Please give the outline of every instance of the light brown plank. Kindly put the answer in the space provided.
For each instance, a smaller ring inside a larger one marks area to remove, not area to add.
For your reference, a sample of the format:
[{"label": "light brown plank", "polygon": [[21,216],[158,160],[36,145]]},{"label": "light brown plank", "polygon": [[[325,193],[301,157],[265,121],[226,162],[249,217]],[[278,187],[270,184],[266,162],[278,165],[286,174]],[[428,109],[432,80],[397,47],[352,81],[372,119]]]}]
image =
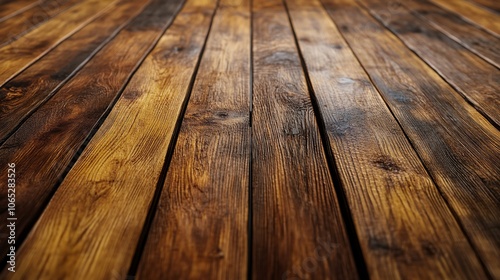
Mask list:
[{"label": "light brown plank", "polygon": [[419,18],[411,14],[409,10],[403,7],[399,8],[398,13],[388,14],[389,5],[383,0],[362,0],[361,3],[381,22],[390,30],[399,37],[406,46],[412,50],[438,73],[471,103],[497,127],[500,127],[500,71],[494,66],[486,62],[457,43]]},{"label": "light brown plank", "polygon": [[[455,279],[484,275],[480,264],[470,245],[403,132],[345,41],[318,1],[292,0],[287,1],[293,25],[325,126],[328,139],[350,210],[370,278],[375,279]],[[342,9],[343,17],[353,17],[350,10]]]},{"label": "light brown plank", "polygon": [[[152,52],[137,71],[111,112],[57,191],[46,209],[18,252],[20,262],[16,273],[7,275],[12,279],[61,279],[121,279],[125,277],[133,257],[164,162],[168,147],[183,103],[208,30],[216,1],[194,0],[188,2]],[[158,21],[158,17],[149,17],[152,22]]]},{"label": "light brown plank", "polygon": [[88,0],[78,5],[55,17],[41,27],[36,29],[10,44],[4,46],[0,48],[0,85],[2,85],[8,80],[49,51],[55,47],[65,39],[82,28],[108,9],[115,7],[109,3],[116,0]]},{"label": "light brown plank", "polygon": [[282,1],[253,0],[253,65],[252,176],[253,204],[252,255],[252,279],[358,279],[358,274],[338,202],[336,193],[321,140],[320,133],[287,13]]},{"label": "light brown plank", "polygon": [[499,13],[500,13],[500,2],[496,0],[473,0],[471,1],[477,3],[477,4],[482,6],[493,10]]},{"label": "light brown plank", "polygon": [[4,3],[0,3],[0,23],[29,9],[37,5],[42,1],[40,0],[9,0]]},{"label": "light brown plank", "polygon": [[[500,258],[500,233],[498,229],[498,218],[500,214],[500,196],[498,187],[500,183],[500,133],[482,116],[428,66],[422,61],[397,38],[351,0],[324,0],[332,18],[381,93],[407,135],[470,239],[493,278],[500,278],[498,262]],[[462,262],[459,269],[468,270],[455,278],[485,278],[472,261],[472,256],[463,254],[470,262]],[[453,249],[452,257],[462,254],[454,251],[463,244],[444,239],[443,243],[449,244]],[[443,257],[443,253],[436,251],[435,257]],[[428,215],[426,210],[419,212]]]},{"label": "light brown plank", "polygon": [[245,279],[248,271],[248,206],[250,163],[250,39],[250,6],[248,0],[234,1],[226,1],[222,0],[217,10],[182,124],[163,188],[158,207],[138,269],[138,279]]},{"label": "light brown plank", "polygon": [[445,34],[452,39],[461,44],[479,56],[500,69],[500,39],[485,31],[477,28],[464,20],[459,16],[447,10],[443,9],[427,0],[411,0],[406,2],[403,4],[431,25]]},{"label": "light brown plank", "polygon": [[468,2],[464,0],[431,0],[438,5],[459,15],[470,22],[475,24],[481,27],[495,35],[500,37],[500,20],[498,15],[490,10],[484,9],[472,3]]},{"label": "light brown plank", "polygon": [[19,14],[0,23],[0,47],[18,38],[30,30],[33,29],[47,21],[58,14],[81,1],[79,0],[66,0],[50,1],[51,0],[42,2],[35,6]]}]

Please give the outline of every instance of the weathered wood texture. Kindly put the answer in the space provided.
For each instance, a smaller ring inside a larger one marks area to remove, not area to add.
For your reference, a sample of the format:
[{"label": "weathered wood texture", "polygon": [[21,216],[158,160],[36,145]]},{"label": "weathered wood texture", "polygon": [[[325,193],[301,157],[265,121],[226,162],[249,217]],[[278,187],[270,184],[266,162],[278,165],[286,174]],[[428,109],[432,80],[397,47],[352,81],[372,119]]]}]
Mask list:
[{"label": "weathered wood texture", "polygon": [[0,4],[0,23],[27,10],[35,6],[40,3],[40,0],[8,0],[1,3]]},{"label": "weathered wood texture", "polygon": [[[156,46],[139,68],[109,115],[63,182],[19,251],[19,258],[23,259],[16,273],[10,276],[14,279],[34,278],[39,279],[57,279],[65,277],[72,279],[100,279],[125,278],[135,252],[165,159],[166,153],[188,90],[208,29],[215,6],[214,1],[188,1]],[[177,1],[169,2],[161,1],[167,7],[158,7],[159,14],[151,19],[151,23],[158,24],[161,14],[181,4]]]},{"label": "weathered wood texture", "polygon": [[412,50],[438,73],[491,121],[496,127],[500,127],[500,71],[495,67],[464,48],[433,27],[426,24],[425,21],[411,14],[406,8],[402,7],[395,13],[387,13],[389,6],[385,0],[361,0],[367,9],[390,30],[397,35],[408,48]]},{"label": "weathered wood texture", "polygon": [[281,1],[253,0],[253,65],[252,175],[253,205],[252,252],[252,279],[357,279],[358,275],[340,210],[332,178],[330,174],[318,127],[303,71],[286,10]]},{"label": "weathered wood texture", "polygon": [[404,2],[404,6],[408,7],[415,14],[423,18],[426,22],[447,35],[473,52],[498,68],[500,68],[500,38],[497,37],[483,30],[477,28],[464,20],[459,16],[445,9],[439,7],[427,0],[410,0]]},{"label": "weathered wood texture", "polygon": [[41,2],[40,4],[4,21],[0,25],[0,47],[21,36],[30,30],[35,28],[65,10],[79,2],[79,0],[62,0],[57,1],[49,1]]},{"label": "weathered wood texture", "polygon": [[248,208],[250,161],[250,38],[250,8],[249,1],[221,1],[215,15],[210,33],[180,130],[159,202],[158,209],[151,228],[138,272],[138,279],[245,279],[248,272]]},{"label": "weathered wood texture", "polygon": [[[116,34],[142,10],[147,0],[124,0],[113,10],[108,10],[75,34],[63,42],[57,47],[0,88],[0,144],[16,129],[16,127],[48,99],[75,74],[100,50],[111,40],[115,38]],[[94,31],[98,29],[98,34]]]},{"label": "weathered wood texture", "polygon": [[[500,180],[500,132],[494,127],[431,69],[413,53],[397,38],[351,0],[324,0],[332,18],[379,90],[438,186],[491,274],[498,278],[500,272],[497,264],[500,257],[500,233],[498,229],[498,213],[500,213],[500,196],[498,188]],[[460,277],[478,278],[481,273],[470,254],[462,254],[469,264],[465,267],[462,263],[458,269],[468,269]],[[466,244],[458,242],[451,244],[453,251]]]},{"label": "weathered wood texture", "polygon": [[[121,31],[116,38],[99,53],[68,83],[64,86],[46,103],[27,119],[19,129],[0,147],[0,163],[15,162],[18,166],[18,172],[22,174],[33,174],[33,176],[27,176],[18,182],[16,199],[18,220],[17,229],[20,234],[28,229],[54,191],[54,187],[79,148],[126,83],[146,54],[171,21],[180,5],[160,0],[154,0],[150,5]],[[139,11],[146,1],[134,3],[130,2],[123,3],[123,9],[130,5]],[[0,200],[3,204],[7,199],[7,189],[1,188],[3,196]],[[8,212],[3,207],[0,217],[5,218]],[[0,177],[6,180],[7,174],[3,173]],[[138,35],[142,40],[136,40]],[[8,250],[3,246],[1,250]],[[2,233],[7,230],[2,228]]]},{"label": "weathered wood texture", "polygon": [[[293,25],[307,68],[325,127],[331,149],[347,199],[370,277],[374,279],[405,278],[440,278],[470,276],[483,273],[475,254],[416,154],[395,120],[337,29],[318,1],[289,0],[288,5]],[[454,255],[443,260],[439,254]]]},{"label": "weathered wood texture", "polygon": [[45,24],[13,42],[0,48],[0,60],[2,63],[0,70],[0,85],[2,85],[16,74],[20,72],[32,63],[38,58],[45,54],[67,38],[106,11],[106,8],[114,8],[114,5],[110,5],[111,0],[89,0],[79,4],[60,14],[49,21]]},{"label": "weathered wood texture", "polygon": [[440,6],[453,12],[459,15],[470,22],[475,24],[480,27],[481,27],[495,35],[500,37],[500,22],[498,19],[498,14],[491,11],[483,8],[465,0],[430,0]]},{"label": "weathered wood texture", "polygon": [[476,3],[482,6],[493,10],[499,13],[500,13],[500,2],[496,0],[471,0]]}]

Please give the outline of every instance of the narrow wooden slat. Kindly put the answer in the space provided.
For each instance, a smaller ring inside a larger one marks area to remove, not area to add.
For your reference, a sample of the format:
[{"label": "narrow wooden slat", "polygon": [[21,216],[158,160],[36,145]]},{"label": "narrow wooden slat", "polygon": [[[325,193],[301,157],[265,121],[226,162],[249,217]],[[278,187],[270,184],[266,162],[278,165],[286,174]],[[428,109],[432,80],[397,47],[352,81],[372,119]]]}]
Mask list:
[{"label": "narrow wooden slat", "polygon": [[[18,182],[16,188],[17,192],[16,201],[18,222],[16,228],[19,234],[29,229],[53,192],[56,184],[77,151],[100,118],[155,42],[157,41],[174,16],[181,3],[161,0],[155,0],[150,4],[131,22],[67,84],[58,91],[56,95],[36,111],[0,148],[0,163],[5,165],[9,162],[15,162],[19,173],[26,175]],[[114,11],[121,13],[123,9],[129,12],[128,17],[134,16],[147,1],[135,1],[122,1],[122,7]],[[7,219],[7,209],[1,208],[1,219]],[[127,6],[136,8],[137,12],[128,11]],[[7,198],[7,189],[2,188],[1,192]],[[6,174],[0,174],[2,179],[7,179]],[[0,198],[1,203],[6,203],[6,198]],[[0,232],[5,233],[6,229],[2,228]],[[1,250],[8,250],[3,245]],[[0,241],[6,241],[3,236]]]},{"label": "narrow wooden slat", "polygon": [[248,211],[250,147],[250,39],[250,6],[248,0],[223,0],[216,11],[211,30],[185,114],[159,202],[158,209],[152,225],[138,271],[138,279],[245,279],[247,274],[248,244]]},{"label": "narrow wooden slat", "polygon": [[2,85],[9,79],[21,71],[27,66],[56,46],[65,39],[82,28],[90,22],[108,9],[114,7],[109,3],[116,0],[88,0],[78,5],[55,17],[41,27],[36,29],[10,44],[4,46],[0,48],[0,85]]},{"label": "narrow wooden slat", "polygon": [[37,5],[42,1],[38,0],[8,0],[10,1],[5,1],[5,3],[0,3],[0,23],[29,9]]},{"label": "narrow wooden slat", "polygon": [[[90,143],[58,189],[50,203],[18,252],[18,258],[24,260],[18,265],[16,273],[7,275],[15,279],[123,279],[129,269],[165,159],[172,135],[205,39],[215,7],[215,1],[193,0],[188,2],[151,53],[136,72],[122,95]],[[169,13],[180,2],[159,0],[165,7],[157,7],[159,14],[142,19],[154,25],[169,17],[161,13]],[[117,74],[106,70],[104,79],[92,79],[101,82],[112,78]],[[133,36],[137,42],[142,40],[141,32],[147,29],[139,27],[133,30],[140,33]],[[82,101],[75,100],[76,108],[81,108]],[[130,54],[116,57],[127,57],[137,51],[133,50]],[[87,85],[92,86],[92,80],[86,80]]]},{"label": "narrow wooden slat", "polygon": [[29,114],[34,111],[45,101],[49,98],[78,70],[88,61],[92,55],[98,51],[123,28],[126,23],[131,20],[145,5],[146,1],[124,0],[115,9],[107,10],[92,22],[63,42],[57,47],[0,88],[0,143],[2,143]]},{"label": "narrow wooden slat", "polygon": [[357,279],[358,275],[327,162],[309,93],[287,14],[281,0],[253,0],[253,74],[252,167],[253,210],[252,259],[252,279]]},{"label": "narrow wooden slat", "polygon": [[433,2],[442,7],[455,13],[459,15],[465,19],[481,27],[495,35],[500,37],[500,21],[497,14],[488,10],[482,8],[476,5],[465,0],[430,0]]},{"label": "narrow wooden slat", "polygon": [[372,14],[390,30],[400,38],[406,46],[412,50],[438,73],[480,111],[498,127],[500,127],[500,71],[494,66],[486,62],[458,44],[436,29],[428,25],[421,19],[413,15],[405,8],[401,7],[397,13],[391,14],[385,12],[390,8],[385,0],[360,0]]},{"label": "narrow wooden slat", "polygon": [[[453,279],[484,275],[481,265],[467,240],[403,132],[345,41],[318,1],[302,0],[287,1],[292,22],[324,123],[328,141],[350,210],[370,278],[375,279]],[[350,10],[342,10],[345,17],[352,17]]]},{"label": "narrow wooden slat", "polygon": [[16,39],[25,33],[50,19],[65,10],[79,2],[81,0],[65,0],[61,1],[49,1],[43,2],[25,11],[14,17],[9,18],[0,24],[0,46],[7,44],[7,43]]},{"label": "narrow wooden slat", "polygon": [[[407,135],[470,239],[493,278],[500,278],[500,268],[497,264],[500,257],[500,233],[498,229],[498,218],[500,214],[500,195],[498,187],[500,183],[500,133],[483,117],[429,67],[401,43],[397,38],[351,0],[324,0],[333,19],[376,85]],[[468,278],[483,278],[478,270]],[[462,268],[469,267],[463,262]],[[421,213],[428,213],[424,209]],[[458,245],[450,243],[453,247]]]},{"label": "narrow wooden slat", "polygon": [[496,0],[471,0],[474,2],[485,7],[493,10],[499,13],[500,13],[500,2]]},{"label": "narrow wooden slat", "polygon": [[500,39],[487,32],[477,28],[471,24],[465,21],[459,16],[437,6],[431,3],[427,0],[411,0],[409,1],[405,1],[404,5],[415,12],[419,16],[423,18],[426,22],[447,35],[473,52],[498,68],[500,68]]}]

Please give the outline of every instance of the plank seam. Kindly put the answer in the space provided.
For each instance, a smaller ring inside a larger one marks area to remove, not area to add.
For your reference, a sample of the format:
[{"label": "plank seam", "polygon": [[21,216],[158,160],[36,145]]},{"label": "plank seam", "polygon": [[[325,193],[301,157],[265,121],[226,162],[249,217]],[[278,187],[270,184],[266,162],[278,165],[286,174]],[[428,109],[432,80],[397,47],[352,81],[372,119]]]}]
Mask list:
[{"label": "plank seam", "polygon": [[253,4],[253,0],[250,0],[250,79],[250,83],[249,87],[250,91],[249,102],[250,107],[249,116],[249,125],[250,127],[249,132],[250,136],[249,143],[250,147],[249,164],[249,170],[248,203],[248,215],[247,250],[248,254],[247,259],[247,279],[250,280],[252,279],[253,262],[253,129],[251,129],[253,121],[253,94],[254,86],[253,88],[254,74],[254,57],[253,53],[254,49],[253,39],[254,39],[253,25],[254,21]]},{"label": "plank seam", "polygon": [[344,223],[347,235],[355,263],[360,279],[370,279],[364,258],[361,249],[359,238],[357,234],[345,192],[342,186],[343,184],[341,180],[331,147],[329,142],[325,124],[320,111],[318,101],[315,94],[307,68],[307,66],[299,45],[298,38],[292,22],[289,8],[285,0],[282,0],[285,7],[293,35],[297,51],[301,64],[311,101],[315,117],[320,133],[321,140],[326,157],[328,167],[333,183],[335,191],[337,195],[337,200]]},{"label": "plank seam", "polygon": [[36,5],[40,4],[40,1],[35,1],[35,2],[20,9],[12,13],[1,18],[0,19],[0,23],[7,20],[28,10],[35,7]]}]

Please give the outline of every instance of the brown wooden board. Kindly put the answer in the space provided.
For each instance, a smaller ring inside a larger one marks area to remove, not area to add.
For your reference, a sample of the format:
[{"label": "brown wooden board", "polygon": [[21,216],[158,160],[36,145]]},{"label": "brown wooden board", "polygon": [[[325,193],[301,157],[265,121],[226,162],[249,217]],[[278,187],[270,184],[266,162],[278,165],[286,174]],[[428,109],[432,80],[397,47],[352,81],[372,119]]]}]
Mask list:
[{"label": "brown wooden board", "polygon": [[334,186],[321,140],[319,129],[287,13],[282,1],[253,0],[253,71],[252,170],[253,212],[252,245],[252,279],[358,279],[358,274]]},{"label": "brown wooden board", "polygon": [[[71,161],[89,134],[136,69],[170,23],[182,3],[178,2],[166,2],[162,0],[154,0],[131,22],[69,82],[65,85],[46,103],[27,119],[19,129],[0,147],[0,162],[2,166],[12,162],[16,163],[18,173],[26,176],[18,181],[16,187],[17,231],[19,235],[28,231],[54,191],[55,187]],[[1,188],[3,196],[0,200],[4,206],[7,201],[7,189]],[[5,220],[7,216],[7,209],[2,208],[0,217]],[[7,174],[2,171],[1,178],[7,180]],[[131,4],[139,9],[140,4]],[[6,229],[2,228],[0,232],[5,233]],[[1,243],[6,240],[2,236]],[[128,16],[134,16],[133,12]],[[2,246],[2,250],[8,250]]]},{"label": "brown wooden board", "polygon": [[37,5],[41,1],[37,0],[8,0],[1,3],[0,4],[0,23],[29,9]]},{"label": "brown wooden board", "polygon": [[431,0],[438,5],[459,15],[470,22],[475,24],[480,27],[481,27],[495,35],[500,37],[500,22],[498,14],[492,11],[483,8],[465,0]]},{"label": "brown wooden board", "polygon": [[[18,252],[18,258],[24,260],[19,264],[17,272],[9,276],[13,279],[57,279],[61,278],[78,279],[121,279],[125,278],[135,252],[165,159],[166,154],[189,88],[210,24],[216,1],[194,0],[188,2],[153,50],[146,58],[133,77],[106,119],[58,189],[40,218]],[[147,25],[133,29],[135,41],[142,42],[142,32],[150,32],[148,26],[160,24],[160,19],[166,20],[173,8],[179,6],[180,2],[160,2],[165,7],[157,7],[158,14],[143,19]],[[127,54],[115,49],[115,58],[128,57],[137,51]],[[118,74],[107,72],[106,80]],[[124,60],[119,59],[115,61],[119,66]],[[119,41],[121,47],[129,45]],[[92,86],[91,80],[87,80],[87,85]],[[81,108],[81,101],[76,108]]]},{"label": "brown wooden board", "polygon": [[[288,6],[293,26],[323,121],[327,139],[349,208],[369,275],[370,279],[422,279],[474,277],[484,274],[477,257],[447,206],[403,132],[338,30],[318,1],[300,0],[289,0]],[[345,17],[351,17],[351,11],[339,8]]]},{"label": "brown wooden board", "polygon": [[249,1],[226,1],[222,0],[217,9],[178,137],[166,177],[156,213],[141,260],[138,272],[138,279],[245,279],[248,271],[248,225],[250,157],[250,39],[250,8]]},{"label": "brown wooden board", "polygon": [[477,28],[464,20],[459,16],[445,9],[439,7],[427,0],[411,0],[404,2],[404,6],[408,7],[415,14],[425,20],[426,22],[447,35],[452,39],[461,44],[479,56],[500,69],[500,38],[497,37],[483,30]]},{"label": "brown wooden board", "polygon": [[55,47],[65,39],[82,28],[90,22],[106,11],[106,8],[113,8],[110,2],[115,0],[88,0],[73,7],[53,18],[48,22],[40,27],[32,31],[10,44],[0,47],[0,59],[2,66],[0,69],[0,86],[42,56]]},{"label": "brown wooden board", "polygon": [[[499,278],[500,238],[498,227],[498,218],[500,214],[500,196],[498,188],[500,181],[500,132],[471,106],[436,73],[422,61],[397,38],[351,0],[323,0],[330,15],[379,90],[422,160],[471,241],[489,272],[495,278]],[[472,256],[464,254],[469,263],[462,262],[459,268],[454,268],[452,273],[458,273],[458,269],[468,270],[458,274],[456,278],[486,278],[474,264]],[[460,246],[467,246],[463,243],[442,240],[455,250]],[[434,256],[439,257],[444,255],[437,250]],[[463,253],[454,252],[452,255],[456,256]]]},{"label": "brown wooden board", "polygon": [[474,2],[482,6],[493,10],[499,13],[500,13],[500,2],[496,0],[471,0]]},{"label": "brown wooden board", "polygon": [[45,1],[19,14],[0,23],[0,46],[4,45],[18,38],[30,30],[49,20],[53,17],[79,2],[79,0],[60,0],[56,1]]},{"label": "brown wooden board", "polygon": [[395,13],[386,13],[390,7],[385,0],[360,0],[370,13],[401,39],[404,44],[415,53],[438,73],[493,123],[496,127],[500,127],[500,73],[499,69],[483,60],[446,36],[438,30],[428,24],[423,20],[411,14],[406,8],[402,7]]},{"label": "brown wooden board", "polygon": [[139,13],[148,1],[144,0],[124,0],[113,10],[108,9],[95,20],[63,42],[53,50],[4,85],[0,89],[0,145],[16,129],[18,125],[47,100],[62,86],[87,63],[90,58],[115,37],[122,28]]}]

